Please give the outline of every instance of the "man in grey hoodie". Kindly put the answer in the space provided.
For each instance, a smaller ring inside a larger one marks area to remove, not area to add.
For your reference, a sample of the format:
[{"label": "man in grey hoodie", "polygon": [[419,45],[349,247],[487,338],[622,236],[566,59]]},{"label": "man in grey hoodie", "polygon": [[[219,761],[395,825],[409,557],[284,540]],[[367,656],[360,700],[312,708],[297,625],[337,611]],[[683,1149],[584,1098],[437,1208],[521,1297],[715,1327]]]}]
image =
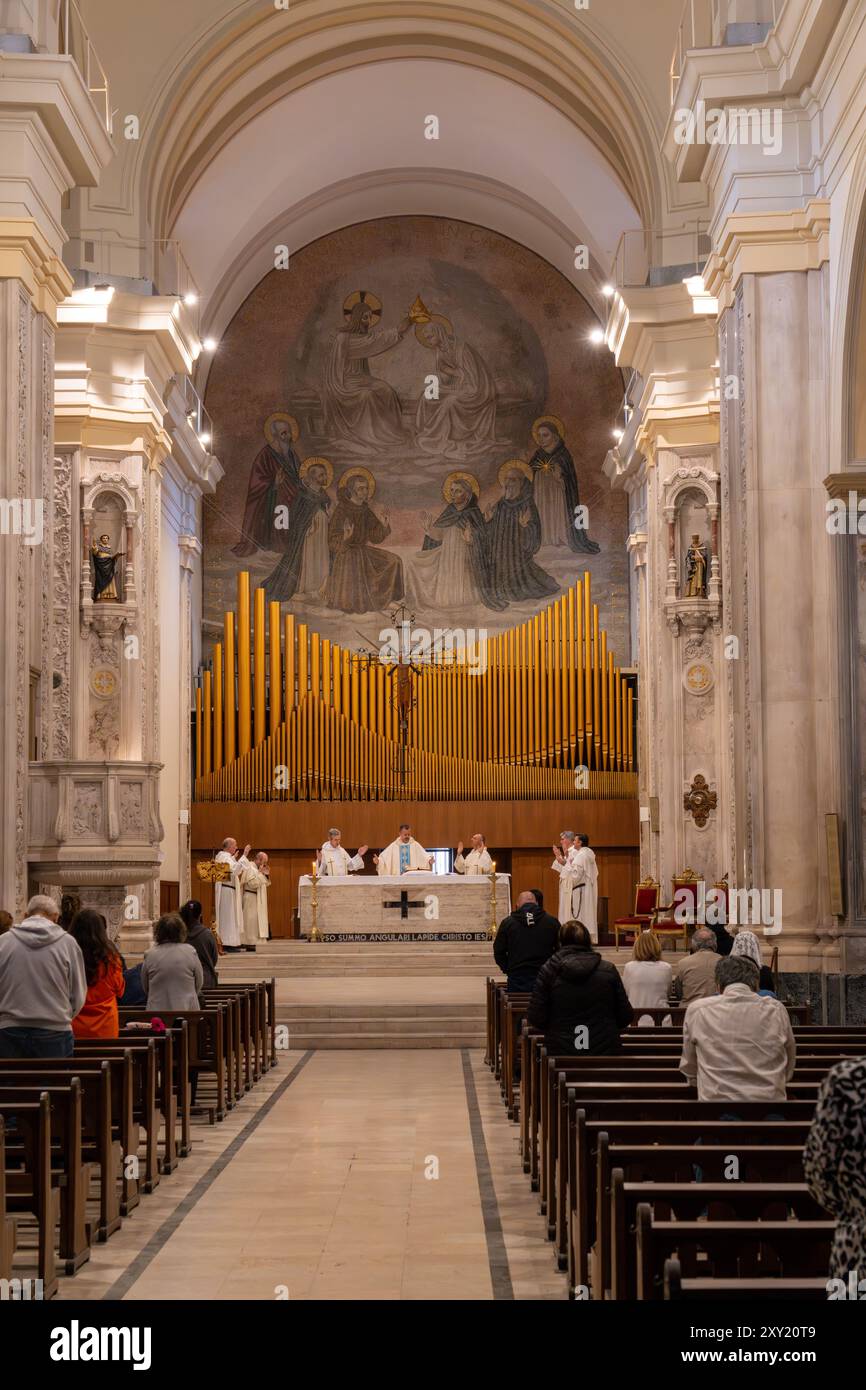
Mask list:
[{"label": "man in grey hoodie", "polygon": [[28,1057],[34,1058],[71,1056],[73,1052],[72,1020],[80,1011],[86,999],[87,989],[83,956],[77,942],[57,923],[58,909],[50,897],[38,895],[28,901],[26,918],[0,937],[0,1058]]}]

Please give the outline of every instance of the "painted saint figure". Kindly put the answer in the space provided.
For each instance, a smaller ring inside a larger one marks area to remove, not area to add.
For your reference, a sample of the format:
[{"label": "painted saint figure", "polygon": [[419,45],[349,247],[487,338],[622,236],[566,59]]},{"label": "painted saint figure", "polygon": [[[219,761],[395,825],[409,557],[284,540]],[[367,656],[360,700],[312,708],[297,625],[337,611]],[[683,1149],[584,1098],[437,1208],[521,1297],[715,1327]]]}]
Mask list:
[{"label": "painted saint figure", "polygon": [[295,499],[299,485],[301,462],[294,448],[299,434],[297,419],[287,413],[277,412],[267,418],[264,425],[266,443],[254,460],[250,472],[245,510],[241,530],[241,539],[231,552],[242,559],[260,550],[279,552],[288,548],[287,514]]},{"label": "painted saint figure", "polygon": [[553,416],[541,416],[533,423],[532,432],[537,448],[529,462],[534,477],[533,492],[540,519],[543,544],[567,546],[575,553],[598,553],[601,547],[590,539],[586,530],[575,525],[579,503],[578,482],[573,458],[564,441],[564,428],[560,420]]},{"label": "painted saint figure", "polygon": [[418,341],[436,354],[432,373],[437,379],[438,399],[428,399],[425,392],[420,398],[416,414],[416,438],[419,449],[443,459],[461,460],[486,449],[495,442],[496,398],[494,379],[479,353],[467,343],[457,339],[449,319],[434,314],[429,322],[417,324],[415,330]]},{"label": "painted saint figure", "polygon": [[94,580],[92,598],[94,602],[119,601],[116,583],[117,562],[123,557],[123,552],[112,554],[110,537],[104,533],[91,547],[91,553],[94,571]]},{"label": "painted saint figure", "polygon": [[298,491],[289,512],[286,552],[264,583],[269,600],[285,601],[298,595],[322,601],[324,587],[328,578],[330,557],[327,514],[332,503],[325,490],[333,480],[333,469],[329,460],[312,456],[301,465]]},{"label": "painted saint figure", "polygon": [[345,612],[360,613],[383,610],[404,597],[403,565],[398,555],[376,547],[391,533],[388,514],[385,510],[379,520],[368,503],[375,491],[375,480],[367,468],[356,467],[343,474],[338,485],[338,503],[328,528],[328,542],[331,555],[331,570],[325,590],[325,601],[329,607]]},{"label": "painted saint figure", "polygon": [[399,396],[388,383],[372,375],[368,360],[390,350],[401,341],[411,323],[407,316],[396,329],[376,328],[382,312],[381,300],[366,291],[357,291],[346,299],[343,308],[346,323],[334,333],[323,381],[323,399],[326,429],[332,441],[354,454],[374,454],[406,444]]},{"label": "painted saint figure", "polygon": [[540,598],[557,593],[560,587],[556,580],[532,560],[541,545],[541,526],[538,512],[532,496],[532,474],[529,465],[519,460],[509,460],[499,469],[499,481],[503,488],[503,496],[487,514],[488,553],[493,591],[498,602],[502,604]]},{"label": "painted saint figure", "polygon": [[478,503],[480,488],[477,478],[472,473],[454,472],[449,475],[443,486],[443,497],[448,504],[435,520],[424,513],[425,537],[421,554],[412,561],[409,577],[409,596],[417,604],[441,609],[460,608],[481,603],[489,608],[501,610],[507,606],[493,592],[488,559],[484,518]]}]

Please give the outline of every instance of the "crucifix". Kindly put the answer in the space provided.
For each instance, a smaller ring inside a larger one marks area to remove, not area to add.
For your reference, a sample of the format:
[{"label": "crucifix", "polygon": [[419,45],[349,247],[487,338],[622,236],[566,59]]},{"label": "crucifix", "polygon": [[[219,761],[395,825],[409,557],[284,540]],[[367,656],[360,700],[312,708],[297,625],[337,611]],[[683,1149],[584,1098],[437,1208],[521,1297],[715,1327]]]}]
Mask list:
[{"label": "crucifix", "polygon": [[408,892],[402,889],[399,901],[383,901],[382,908],[387,908],[400,909],[401,920],[407,920],[410,910],[423,910],[426,905],[424,901],[418,902],[410,902]]}]

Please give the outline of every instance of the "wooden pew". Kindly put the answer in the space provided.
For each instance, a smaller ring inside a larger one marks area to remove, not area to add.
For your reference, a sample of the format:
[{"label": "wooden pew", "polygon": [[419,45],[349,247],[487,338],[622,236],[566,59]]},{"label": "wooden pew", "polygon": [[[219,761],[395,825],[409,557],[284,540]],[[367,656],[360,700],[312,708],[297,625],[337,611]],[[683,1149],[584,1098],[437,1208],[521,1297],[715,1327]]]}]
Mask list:
[{"label": "wooden pew", "polygon": [[[157,1060],[157,1085],[158,1103],[164,1124],[163,1156],[160,1160],[160,1173],[165,1174],[174,1171],[180,1158],[190,1152],[189,1041],[187,1023],[179,1018],[163,1034],[123,1029],[117,1039],[76,1041],[75,1055],[108,1055],[120,1049],[146,1047],[149,1042],[154,1044]],[[180,1143],[177,1139],[178,1121],[181,1129]]]},{"label": "wooden pew", "polygon": [[0,1102],[0,1112],[6,1127],[6,1162],[10,1157],[10,1125],[14,1124],[16,1151],[12,1157],[15,1167],[6,1171],[6,1200],[8,1210],[31,1213],[37,1222],[37,1278],[42,1281],[44,1299],[54,1298],[58,1287],[54,1242],[59,1213],[59,1182],[52,1172],[51,1151],[51,1100],[46,1092],[35,1101]]},{"label": "wooden pew", "polygon": [[[737,1103],[743,1121],[722,1120],[722,1116],[730,1113],[730,1102],[632,1099],[589,1100],[584,1097],[578,1106],[576,1090],[570,1089],[568,1099],[568,1142],[566,1183],[569,1196],[569,1258],[570,1286],[587,1284],[592,1212],[596,1202],[595,1182],[596,1166],[595,1147],[599,1132],[615,1132],[638,1136],[672,1136],[678,1143],[694,1143],[699,1137],[707,1142],[723,1142],[738,1135],[743,1142],[783,1142],[788,1122],[797,1122],[799,1137],[804,1137],[814,1115],[814,1102],[804,1100],[764,1103]],[[781,1121],[766,1121],[767,1112],[781,1115]]]},{"label": "wooden pew", "polygon": [[[228,1100],[230,1087],[227,1081],[227,1050],[225,1040],[228,1012],[228,1004],[217,1003],[204,1010],[191,1011],[134,1009],[120,1009],[121,1030],[129,1023],[143,1023],[157,1017],[170,1029],[185,1026],[185,1040],[187,1077],[194,1073],[214,1074],[216,1083],[216,1119],[222,1121],[233,1102]],[[141,1035],[149,1038],[157,1035],[145,1033]]]},{"label": "wooden pew", "polygon": [[827,1279],[823,1276],[792,1278],[768,1277],[746,1278],[709,1278],[705,1277],[683,1278],[679,1259],[665,1260],[663,1276],[665,1300],[718,1301],[792,1300],[825,1302],[827,1298]]},{"label": "wooden pew", "polygon": [[835,1224],[832,1220],[762,1221],[664,1221],[655,1219],[650,1204],[640,1203],[636,1213],[637,1237],[636,1257],[637,1271],[636,1296],[643,1301],[663,1298],[665,1261],[676,1251],[681,1268],[689,1278],[695,1277],[699,1266],[702,1278],[719,1279],[823,1278],[825,1285]]},{"label": "wooden pew", "polygon": [[121,1055],[110,1059],[96,1054],[92,1058],[3,1059],[0,1065],[0,1086],[36,1088],[40,1092],[50,1086],[69,1086],[72,1079],[77,1079],[82,1093],[82,1159],[99,1168],[99,1212],[95,1228],[96,1238],[103,1243],[121,1224],[121,1218],[139,1204],[139,1185],[135,1179],[127,1177],[122,1160],[125,1154],[138,1152],[139,1126],[133,1117],[134,1092],[132,1058]]},{"label": "wooden pew", "polygon": [[0,1279],[10,1280],[12,1276],[13,1260],[17,1242],[17,1230],[14,1216],[7,1213],[6,1188],[5,1119],[0,1113]]}]

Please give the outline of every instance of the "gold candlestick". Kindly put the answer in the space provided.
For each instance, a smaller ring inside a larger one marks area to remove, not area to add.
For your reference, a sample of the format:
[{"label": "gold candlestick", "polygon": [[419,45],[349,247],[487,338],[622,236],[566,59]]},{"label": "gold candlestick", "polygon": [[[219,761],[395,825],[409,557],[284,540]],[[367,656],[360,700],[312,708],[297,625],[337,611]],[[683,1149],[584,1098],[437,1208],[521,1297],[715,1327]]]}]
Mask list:
[{"label": "gold candlestick", "polygon": [[498,926],[496,918],[496,908],[497,904],[496,891],[496,868],[495,861],[491,861],[492,867],[489,875],[491,886],[491,920],[487,935],[491,941],[495,938]]},{"label": "gold candlestick", "polygon": [[312,921],[310,934],[309,938],[310,942],[319,942],[321,939],[317,923],[318,900],[317,895],[317,861],[314,860],[312,864],[312,883],[311,906]]}]

